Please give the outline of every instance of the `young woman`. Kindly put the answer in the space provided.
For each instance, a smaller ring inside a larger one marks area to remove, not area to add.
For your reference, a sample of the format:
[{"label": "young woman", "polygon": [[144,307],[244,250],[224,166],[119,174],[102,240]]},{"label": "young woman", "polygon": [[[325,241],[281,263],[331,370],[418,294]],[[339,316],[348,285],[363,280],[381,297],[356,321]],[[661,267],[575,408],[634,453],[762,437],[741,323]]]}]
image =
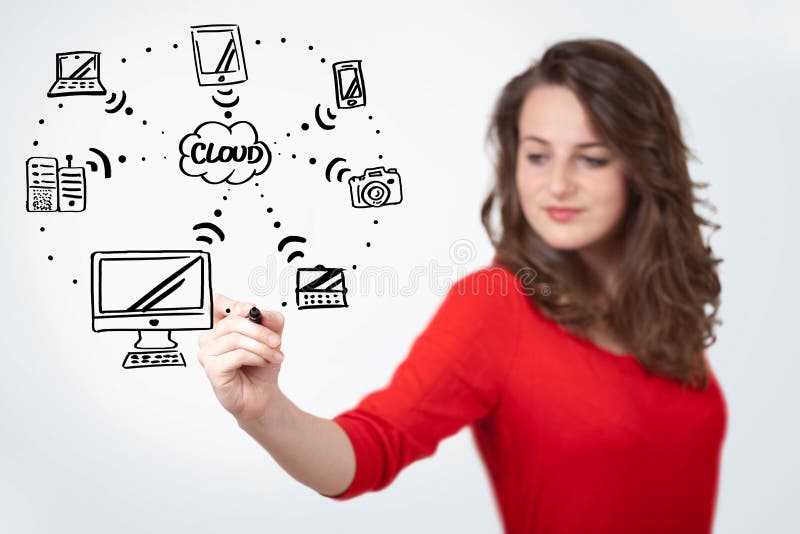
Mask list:
[{"label": "young woman", "polygon": [[507,532],[709,532],[712,527],[727,414],[723,393],[710,368],[704,350],[713,343],[720,289],[715,259],[700,233],[703,225],[718,227],[694,212],[695,186],[687,171],[688,150],[669,94],[650,67],[622,46],[599,38],[557,42],[532,66],[508,82],[498,99],[489,133],[496,149],[496,184],[482,209],[483,221],[497,252],[493,264],[458,280],[387,385],[365,396],[357,406],[327,420],[302,411],[280,392],[277,379],[283,357],[279,345],[284,323],[280,312],[264,311],[261,326],[244,319],[252,304],[216,296],[217,323],[200,338],[199,358],[221,403],[290,475],[323,495],[342,500],[387,486],[408,463],[433,454],[439,442],[469,424],[493,484],[497,503]]}]

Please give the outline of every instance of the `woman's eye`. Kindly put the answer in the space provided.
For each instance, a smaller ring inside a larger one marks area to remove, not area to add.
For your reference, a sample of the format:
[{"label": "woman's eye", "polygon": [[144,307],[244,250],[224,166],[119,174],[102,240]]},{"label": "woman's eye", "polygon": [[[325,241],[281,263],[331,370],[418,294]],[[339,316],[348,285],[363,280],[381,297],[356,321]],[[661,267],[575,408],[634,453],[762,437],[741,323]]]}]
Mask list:
[{"label": "woman's eye", "polygon": [[527,159],[532,163],[538,163],[544,156],[540,154],[528,154]]},{"label": "woman's eye", "polygon": [[601,167],[607,164],[609,160],[601,158],[597,158],[585,157],[584,159],[593,167]]}]

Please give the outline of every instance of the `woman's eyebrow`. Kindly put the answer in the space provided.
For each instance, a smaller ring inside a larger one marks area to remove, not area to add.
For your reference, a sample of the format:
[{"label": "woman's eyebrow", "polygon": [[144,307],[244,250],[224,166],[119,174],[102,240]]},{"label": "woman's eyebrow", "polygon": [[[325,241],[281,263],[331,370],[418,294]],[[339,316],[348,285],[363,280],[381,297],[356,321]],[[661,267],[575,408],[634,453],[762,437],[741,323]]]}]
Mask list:
[{"label": "woman's eyebrow", "polygon": [[[591,142],[587,142],[576,144],[577,148],[587,148],[595,146],[606,147],[607,149],[607,145],[605,143],[597,141],[593,141]],[[532,140],[537,141],[541,143],[549,145],[549,141],[534,135],[528,135],[523,138],[523,140]]]}]

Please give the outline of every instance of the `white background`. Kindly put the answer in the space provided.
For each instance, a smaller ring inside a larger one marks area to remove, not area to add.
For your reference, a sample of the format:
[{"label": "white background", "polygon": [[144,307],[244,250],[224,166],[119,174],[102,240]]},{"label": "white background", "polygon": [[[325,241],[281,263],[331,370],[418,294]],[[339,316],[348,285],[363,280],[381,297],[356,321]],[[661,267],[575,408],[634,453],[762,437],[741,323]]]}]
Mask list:
[{"label": "white background", "polygon": [[[5,108],[0,138],[2,249],[2,374],[0,378],[0,530],[7,532],[323,532],[493,532],[501,529],[487,477],[467,431],[443,442],[435,456],[409,466],[388,489],[343,503],[326,499],[288,477],[218,404],[195,357],[197,332],[177,334],[189,367],[124,371],[119,364],[134,340],[130,332],[92,333],[89,299],[89,254],[97,250],[201,247],[191,226],[200,221],[218,222],[228,237],[211,245],[214,289],[274,309],[287,300],[282,388],[302,409],[328,417],[354,405],[364,394],[384,384],[440,302],[445,291],[429,282],[434,269],[445,269],[447,284],[490,261],[491,249],[479,223],[479,206],[490,184],[491,170],[482,139],[500,86],[559,39],[602,36],[626,46],[653,67],[675,98],[688,144],[701,159],[690,166],[693,179],[713,184],[702,193],[718,207],[712,245],[722,259],[723,325],[709,354],[726,396],[729,414],[715,532],[796,532],[800,527],[794,508],[800,493],[798,351],[792,337],[796,330],[798,194],[796,155],[800,53],[797,6],[776,2],[674,2],[654,8],[628,2],[235,2],[154,2],[145,0],[118,5],[107,2],[2,2],[2,91]],[[237,22],[241,28],[250,79],[236,89],[241,98],[233,118],[250,120],[274,151],[274,163],[264,175],[229,192],[178,172],[177,142],[204,120],[222,120],[222,110],[210,102],[213,89],[197,86],[189,43],[189,25]],[[401,287],[379,291],[354,286],[349,309],[296,311],[292,302],[291,272],[276,242],[290,233],[306,236],[304,265],[356,266],[396,277]],[[81,214],[38,214],[25,212],[25,160],[34,155],[89,160],[88,147],[99,147],[112,158],[112,179],[88,171],[88,208]],[[105,97],[48,99],[56,51],[100,50],[102,80],[110,92],[125,89],[133,115],[103,113]],[[352,210],[345,185],[324,181],[324,166],[333,156],[345,156],[354,172],[379,163],[400,170],[406,196],[402,205],[376,210]],[[368,106],[338,113],[336,129],[325,133],[313,124],[314,105],[334,106],[331,62],[363,59]],[[279,268],[284,287],[258,287],[250,275]],[[407,283],[414,268],[429,273],[421,284]]]}]

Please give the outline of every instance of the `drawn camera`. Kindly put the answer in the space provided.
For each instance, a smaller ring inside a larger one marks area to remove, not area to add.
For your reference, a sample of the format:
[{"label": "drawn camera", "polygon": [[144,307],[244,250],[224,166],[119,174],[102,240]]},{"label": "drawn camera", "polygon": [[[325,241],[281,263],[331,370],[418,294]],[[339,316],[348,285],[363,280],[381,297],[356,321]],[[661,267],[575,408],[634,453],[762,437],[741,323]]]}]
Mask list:
[{"label": "drawn camera", "polygon": [[348,180],[351,196],[352,206],[358,208],[371,207],[398,204],[402,201],[402,189],[400,177],[396,169],[392,168],[387,170],[383,167],[366,168],[364,175],[353,177]]}]

